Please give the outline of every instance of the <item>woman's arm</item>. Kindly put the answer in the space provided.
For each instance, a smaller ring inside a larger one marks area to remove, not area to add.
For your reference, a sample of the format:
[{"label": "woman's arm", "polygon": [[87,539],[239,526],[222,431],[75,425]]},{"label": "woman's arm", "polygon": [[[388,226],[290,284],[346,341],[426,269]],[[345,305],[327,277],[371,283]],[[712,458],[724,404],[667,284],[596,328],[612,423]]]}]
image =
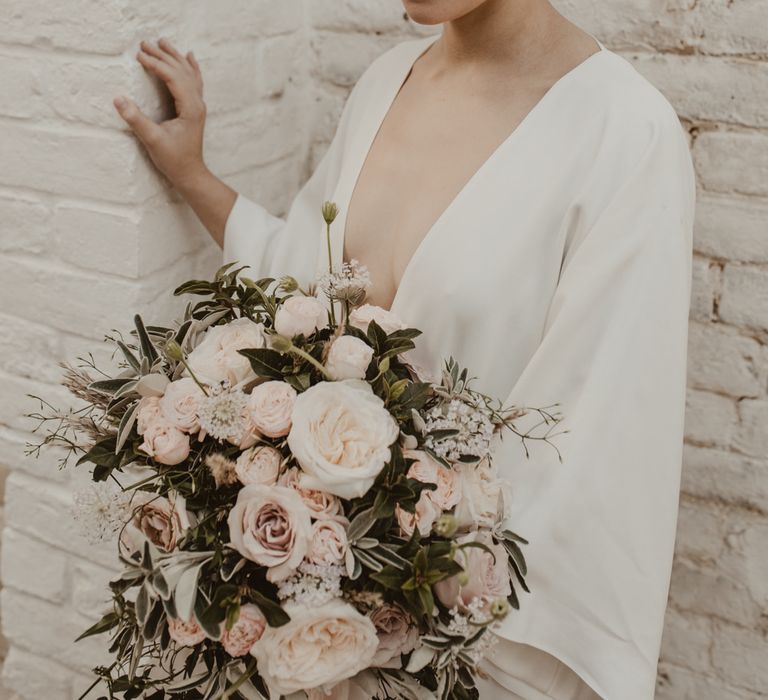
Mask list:
[{"label": "woman's arm", "polygon": [[175,103],[176,117],[158,124],[144,114],[132,100],[125,96],[115,97],[114,104],[118,112],[145,146],[152,161],[184,198],[217,243],[223,247],[225,226],[238,194],[208,170],[203,157],[203,139],[206,111],[203,95],[203,82],[199,65],[191,51],[184,56],[174,48],[167,39],[160,39],[157,46],[143,40],[137,58],[144,67],[163,81],[170,91]]}]

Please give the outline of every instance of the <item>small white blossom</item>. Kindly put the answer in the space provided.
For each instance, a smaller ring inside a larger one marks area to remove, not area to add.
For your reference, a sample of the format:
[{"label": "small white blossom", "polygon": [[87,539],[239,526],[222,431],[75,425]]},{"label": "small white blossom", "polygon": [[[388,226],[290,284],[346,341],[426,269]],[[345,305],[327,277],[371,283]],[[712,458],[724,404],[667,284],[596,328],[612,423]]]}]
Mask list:
[{"label": "small white blossom", "polygon": [[209,396],[200,399],[198,409],[199,421],[202,430],[219,440],[239,440],[246,429],[246,412],[248,397],[245,393],[238,389],[230,389],[227,383],[222,383],[218,388],[214,389]]},{"label": "small white blossom", "polygon": [[[453,400],[430,409],[424,417],[426,434],[425,444],[434,454],[451,462],[460,461],[462,457],[473,457],[479,460],[491,453],[491,443],[495,428],[488,411],[483,408],[471,405],[459,399]],[[430,435],[434,431],[446,431],[444,430],[456,431],[451,434],[442,436]]]},{"label": "small white blossom", "polygon": [[131,518],[130,495],[122,491],[111,483],[95,483],[73,495],[74,504],[72,510],[73,517],[77,522],[82,535],[93,544],[113,538]]},{"label": "small white blossom", "polygon": [[299,566],[295,574],[278,583],[278,597],[282,600],[289,599],[298,604],[309,606],[318,606],[341,596],[341,580],[344,570],[342,566],[335,564],[314,564],[305,560]]},{"label": "small white blossom", "polygon": [[348,263],[344,262],[340,271],[326,274],[319,278],[318,285],[330,300],[349,301],[354,304],[358,304],[362,302],[371,283],[369,272],[366,266],[359,263],[355,258]]}]

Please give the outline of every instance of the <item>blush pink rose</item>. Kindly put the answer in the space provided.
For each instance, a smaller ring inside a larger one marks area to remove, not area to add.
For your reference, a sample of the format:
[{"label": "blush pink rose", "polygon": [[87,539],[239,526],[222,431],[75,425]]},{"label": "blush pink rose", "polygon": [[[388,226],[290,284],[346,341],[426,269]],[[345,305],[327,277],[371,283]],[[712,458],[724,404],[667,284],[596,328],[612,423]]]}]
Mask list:
[{"label": "blush pink rose", "polygon": [[244,451],[235,462],[235,471],[239,480],[243,485],[256,484],[273,485],[277,483],[282,459],[281,453],[275,448],[269,445],[256,445]]},{"label": "blush pink rose", "polygon": [[325,304],[316,297],[312,296],[291,296],[283,302],[276,312],[275,321],[275,330],[281,335],[291,338],[298,335],[308,336],[327,324],[327,310]]},{"label": "blush pink rose", "polygon": [[143,435],[144,439],[139,448],[159,463],[167,465],[175,465],[181,463],[190,455],[190,440],[188,435],[177,428],[161,414],[146,426]]},{"label": "blush pink rose", "polygon": [[364,379],[369,365],[372,359],[374,351],[368,344],[358,338],[348,335],[342,335],[332,342],[329,349],[325,365],[327,371],[334,380],[355,379]]},{"label": "blush pink rose", "polygon": [[205,395],[193,379],[188,377],[184,377],[168,384],[162,397],[159,401],[159,406],[163,414],[174,427],[186,433],[195,433],[199,431],[200,427],[197,411],[200,399]]},{"label": "blush pink rose", "polygon": [[230,630],[224,630],[221,640],[224,650],[233,657],[239,657],[248,654],[254,643],[260,639],[266,626],[266,620],[260,609],[256,605],[250,604],[240,606],[239,617]]},{"label": "blush pink rose", "polygon": [[168,622],[169,634],[172,640],[179,646],[192,647],[202,642],[206,637],[205,633],[197,622],[193,620],[188,622],[175,618],[168,617]]},{"label": "blush pink rose", "polygon": [[268,568],[267,579],[274,582],[286,578],[298,567],[308,550],[312,537],[312,527],[309,511],[295,490],[279,486],[268,486],[261,484],[249,484],[240,490],[235,504],[228,516],[228,522],[231,544],[243,557]]},{"label": "blush pink rose", "polygon": [[382,329],[387,334],[406,328],[405,324],[393,313],[381,307],[369,304],[365,304],[354,309],[349,316],[349,323],[353,326],[365,332],[373,319]]},{"label": "blush pink rose", "polygon": [[297,394],[296,390],[286,382],[278,381],[267,381],[255,387],[249,397],[248,409],[250,421],[255,430],[268,437],[282,437],[289,433],[292,423],[292,413]]},{"label": "blush pink rose", "polygon": [[492,553],[478,547],[466,547],[457,551],[456,561],[464,568],[464,572],[435,584],[433,588],[436,596],[446,607],[465,606],[477,598],[489,603],[497,599],[506,599],[511,593],[511,588],[506,549],[502,545],[494,542],[488,531],[475,531],[456,540],[460,545],[469,542],[478,542],[489,548]]},{"label": "blush pink rose", "polygon": [[[169,498],[161,497],[148,498],[146,502],[137,507],[133,515],[132,524],[145,535],[150,542],[160,549],[169,552],[175,549],[179,541],[190,526],[189,517],[186,510],[186,503],[184,498],[176,494],[169,494]],[[125,542],[131,550],[135,549],[130,543]]]},{"label": "blush pink rose", "polygon": [[280,478],[280,484],[295,489],[299,494],[311,513],[312,517],[319,519],[324,518],[332,518],[340,514],[342,509],[340,500],[335,496],[325,491],[306,488],[301,486],[301,476],[300,471],[296,468],[292,468],[285,471]]},{"label": "blush pink rose", "polygon": [[373,667],[401,668],[400,656],[413,650],[419,642],[419,630],[411,616],[400,606],[392,604],[384,604],[374,609],[370,614],[370,618],[376,628],[379,641],[378,649],[371,663]]},{"label": "blush pink rose", "polygon": [[137,409],[137,432],[142,436],[149,426],[161,421],[163,417],[159,396],[148,396],[140,398]]},{"label": "blush pink rose", "polygon": [[349,522],[345,519],[322,519],[314,522],[312,528],[312,540],[307,557],[310,562],[316,564],[337,564],[343,561],[348,547],[347,529]]}]

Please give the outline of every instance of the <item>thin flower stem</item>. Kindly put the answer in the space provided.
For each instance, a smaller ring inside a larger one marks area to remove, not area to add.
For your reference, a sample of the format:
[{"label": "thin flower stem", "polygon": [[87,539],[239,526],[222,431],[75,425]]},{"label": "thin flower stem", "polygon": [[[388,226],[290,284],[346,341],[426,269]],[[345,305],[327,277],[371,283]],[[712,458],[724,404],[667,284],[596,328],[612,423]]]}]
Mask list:
[{"label": "thin flower stem", "polygon": [[209,394],[205,387],[198,379],[187,363],[186,359],[182,357],[180,361],[187,370],[197,385],[202,390],[206,397],[210,395]]},{"label": "thin flower stem", "polygon": [[327,246],[328,262],[329,274],[333,274],[332,250],[331,247],[330,222],[326,222],[326,236]]},{"label": "thin flower stem", "polygon": [[329,374],[325,367],[311,355],[302,349],[292,344],[288,351],[297,355],[309,362],[322,373],[327,380],[332,381],[333,379]]},{"label": "thin flower stem", "polygon": [[244,683],[248,681],[256,670],[257,660],[254,658],[249,661],[246,667],[245,672],[239,677],[237,681],[222,693],[220,700],[229,700]]}]

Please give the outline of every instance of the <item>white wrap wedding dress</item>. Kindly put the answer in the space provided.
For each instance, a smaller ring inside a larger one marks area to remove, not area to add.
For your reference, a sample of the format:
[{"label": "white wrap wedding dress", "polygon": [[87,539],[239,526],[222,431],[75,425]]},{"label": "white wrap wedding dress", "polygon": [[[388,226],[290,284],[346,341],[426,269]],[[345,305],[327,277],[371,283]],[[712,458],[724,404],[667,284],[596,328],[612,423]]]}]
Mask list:
[{"label": "white wrap wedding dress", "polygon": [[[407,323],[424,331],[414,355],[422,366],[439,371],[443,357],[453,356],[479,378],[475,387],[515,405],[545,406],[559,401],[568,433],[555,438],[564,461],[547,445],[535,443],[528,460],[510,433],[495,458],[512,485],[511,528],[528,538],[529,594],[522,593],[521,609],[508,615],[499,633],[503,639],[484,667],[490,677],[480,682],[481,698],[652,700],[676,529],[682,445],[695,182],[686,136],[670,104],[626,60],[603,47],[560,79],[474,174],[432,226],[405,270],[391,310]],[[415,61],[438,35],[403,41],[379,56],[362,75],[347,99],[332,143],[282,219],[240,194],[226,222],[223,259],[249,265],[251,276],[291,274],[306,284],[327,266],[321,202],[335,200],[341,213],[332,226],[336,264],[341,262],[346,211],[355,183],[377,131]]]}]

